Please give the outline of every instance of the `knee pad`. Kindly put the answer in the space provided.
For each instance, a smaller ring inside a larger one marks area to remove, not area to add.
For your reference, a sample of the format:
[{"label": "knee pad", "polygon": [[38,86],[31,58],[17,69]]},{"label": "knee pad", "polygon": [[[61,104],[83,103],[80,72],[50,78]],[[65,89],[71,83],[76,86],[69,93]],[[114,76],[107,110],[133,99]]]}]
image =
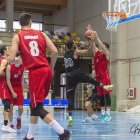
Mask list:
[{"label": "knee pad", "polygon": [[44,109],[42,103],[38,103],[36,108],[32,108],[31,106],[31,116],[41,116],[39,117],[43,120],[45,117],[49,112]]},{"label": "knee pad", "polygon": [[4,107],[4,111],[9,112],[10,110],[10,100],[8,99],[4,99],[3,101]]}]

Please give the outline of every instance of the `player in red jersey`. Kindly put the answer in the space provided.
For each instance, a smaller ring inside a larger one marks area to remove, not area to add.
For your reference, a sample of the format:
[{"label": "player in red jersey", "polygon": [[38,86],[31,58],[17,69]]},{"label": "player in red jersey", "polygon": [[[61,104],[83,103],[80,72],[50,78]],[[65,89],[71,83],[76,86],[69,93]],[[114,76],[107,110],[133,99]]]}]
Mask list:
[{"label": "player in red jersey", "polygon": [[12,129],[8,124],[9,112],[10,108],[10,104],[12,97],[10,92],[7,86],[6,81],[5,73],[6,69],[8,63],[6,59],[7,59],[8,55],[7,54],[7,50],[5,45],[2,44],[4,43],[0,43],[0,97],[4,105],[4,113],[3,111],[4,120],[3,127],[2,125],[1,130],[8,132],[16,132],[16,130]]},{"label": "player in red jersey", "polygon": [[[91,34],[94,34],[94,41],[99,47],[98,49],[94,44],[93,51],[94,55],[93,59],[94,63],[94,67],[96,75],[96,79],[102,83],[106,85],[110,85],[111,84],[109,72],[108,67],[109,59],[110,55],[109,50],[109,44],[101,41],[98,36],[96,32],[94,31],[93,30],[91,26],[89,24],[88,28],[89,32],[88,38],[91,39]],[[110,121],[111,119],[110,111],[111,103],[110,92],[113,90],[107,91],[97,86],[97,90],[100,97],[101,111],[101,120],[104,121]]]},{"label": "player in red jersey", "polygon": [[13,105],[17,105],[18,106],[18,110],[17,125],[16,124],[17,129],[20,129],[21,127],[21,118],[23,111],[23,102],[24,98],[23,93],[23,76],[24,68],[22,64],[21,57],[20,59],[19,52],[16,56],[15,61],[7,66],[6,70],[6,74],[7,84],[11,93],[13,97],[10,107],[10,113],[9,117],[10,125],[11,128],[14,128],[13,121]]},{"label": "player in red jersey", "polygon": [[[33,30],[31,28],[31,17],[28,13],[25,13],[21,14],[19,19],[21,27],[22,27],[22,31],[17,34],[13,37],[11,50],[10,53],[9,60],[14,60],[16,54],[19,49],[23,64],[29,71],[29,89],[31,106],[30,123],[29,130],[27,134],[24,139],[25,140],[34,140],[34,134],[36,126],[37,126],[38,118],[39,117],[52,127],[56,132],[59,136],[59,139],[62,140],[68,139],[70,137],[70,133],[69,131],[64,129],[52,116],[52,115],[43,108],[43,104],[42,103],[48,94],[49,91],[52,78],[55,64],[57,59],[57,55],[58,53],[56,48],[52,42],[47,35],[39,31]],[[46,47],[51,54],[51,61],[49,66],[49,64],[46,55]]]}]

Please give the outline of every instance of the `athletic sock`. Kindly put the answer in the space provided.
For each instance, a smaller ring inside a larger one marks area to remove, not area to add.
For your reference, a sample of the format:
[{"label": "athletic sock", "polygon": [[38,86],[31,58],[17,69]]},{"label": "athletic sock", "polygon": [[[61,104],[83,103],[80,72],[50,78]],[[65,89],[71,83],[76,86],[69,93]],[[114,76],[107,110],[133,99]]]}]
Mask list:
[{"label": "athletic sock", "polygon": [[60,135],[64,133],[64,128],[55,120],[53,120],[53,121],[48,124],[52,127],[50,128],[53,128],[56,132],[56,133]]},{"label": "athletic sock", "polygon": [[27,136],[28,140],[29,139],[33,138],[33,136],[37,126],[37,124],[30,124],[29,127],[28,133]]},{"label": "athletic sock", "polygon": [[105,110],[103,108],[101,111],[101,115],[105,115]]},{"label": "athletic sock", "polygon": [[110,108],[107,108],[106,114],[109,115],[110,115]]}]

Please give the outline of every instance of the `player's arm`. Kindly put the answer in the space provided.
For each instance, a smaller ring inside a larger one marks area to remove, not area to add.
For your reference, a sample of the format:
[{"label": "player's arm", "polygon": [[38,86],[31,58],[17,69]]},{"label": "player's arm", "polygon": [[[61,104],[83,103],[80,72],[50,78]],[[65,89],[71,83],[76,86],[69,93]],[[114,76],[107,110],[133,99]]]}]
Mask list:
[{"label": "player's arm", "polygon": [[99,47],[102,51],[107,57],[108,59],[110,56],[110,54],[108,50],[107,49],[98,36],[96,32],[95,33],[95,42],[97,43]]},{"label": "player's arm", "polygon": [[58,53],[57,49],[53,43],[45,33],[43,33],[44,36],[47,44],[47,48],[51,54],[51,61],[50,65],[52,69],[53,71],[54,69],[54,67],[57,59]]},{"label": "player's arm", "polygon": [[6,68],[8,63],[6,59],[4,59],[1,61],[0,68],[0,75],[5,77],[5,72],[4,71]]},{"label": "player's arm", "polygon": [[6,69],[6,80],[8,87],[11,92],[13,97],[17,96],[16,95],[16,93],[15,93],[10,80],[11,74],[11,66],[9,64]]},{"label": "player's arm", "polygon": [[10,49],[9,54],[8,61],[14,61],[14,60],[16,56],[17,51],[18,52],[19,38],[17,34],[15,35],[14,36],[12,40],[12,45]]},{"label": "player's arm", "polygon": [[92,34],[90,38],[89,45],[89,47],[87,49],[81,50],[76,49],[74,55],[77,56],[83,56],[87,54],[92,52],[95,45],[94,41],[93,43],[94,38],[94,34]]},{"label": "player's arm", "polygon": [[96,36],[96,32],[94,30],[93,35],[92,33],[89,37],[88,35],[89,40],[90,38],[89,42],[91,46],[90,52],[93,52],[94,55],[99,49],[96,47],[94,40]]}]

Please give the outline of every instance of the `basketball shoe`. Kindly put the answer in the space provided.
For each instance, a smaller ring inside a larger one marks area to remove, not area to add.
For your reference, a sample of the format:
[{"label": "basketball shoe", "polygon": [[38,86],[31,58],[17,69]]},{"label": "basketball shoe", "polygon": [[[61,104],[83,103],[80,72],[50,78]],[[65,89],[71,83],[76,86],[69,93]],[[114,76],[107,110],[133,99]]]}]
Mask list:
[{"label": "basketball shoe", "polygon": [[58,140],[69,140],[70,136],[70,132],[69,131],[64,129],[64,133],[60,135],[59,136]]},{"label": "basketball shoe", "polygon": [[101,123],[105,123],[105,120],[104,120],[106,116],[107,115],[101,115],[100,120]]},{"label": "basketball shoe", "polygon": [[1,128],[1,130],[11,133],[15,133],[18,132],[14,129],[13,129],[8,125],[5,126],[4,124]]},{"label": "basketball shoe", "polygon": [[13,123],[10,123],[9,125],[13,130],[14,128],[14,127]]},{"label": "basketball shoe", "polygon": [[73,122],[72,117],[73,116],[69,116],[68,119],[68,123],[67,124],[68,126],[72,126],[72,120]]},{"label": "basketball shoe", "polygon": [[20,129],[21,127],[21,118],[17,118],[17,126],[16,124],[17,129]]},{"label": "basketball shoe", "polygon": [[97,115],[93,114],[92,116],[91,114],[91,117],[93,121],[93,122],[97,120],[99,117]]},{"label": "basketball shoe", "polygon": [[111,115],[106,114],[105,118],[103,119],[108,122],[109,121],[111,120]]},{"label": "basketball shoe", "polygon": [[81,123],[92,123],[93,121],[92,117],[86,117],[86,119],[81,121],[83,122]]},{"label": "basketball shoe", "polygon": [[34,140],[34,138],[28,139],[27,136],[28,135],[26,135],[23,140]]},{"label": "basketball shoe", "polygon": [[107,85],[103,86],[104,89],[108,91],[113,89],[114,85]]}]

